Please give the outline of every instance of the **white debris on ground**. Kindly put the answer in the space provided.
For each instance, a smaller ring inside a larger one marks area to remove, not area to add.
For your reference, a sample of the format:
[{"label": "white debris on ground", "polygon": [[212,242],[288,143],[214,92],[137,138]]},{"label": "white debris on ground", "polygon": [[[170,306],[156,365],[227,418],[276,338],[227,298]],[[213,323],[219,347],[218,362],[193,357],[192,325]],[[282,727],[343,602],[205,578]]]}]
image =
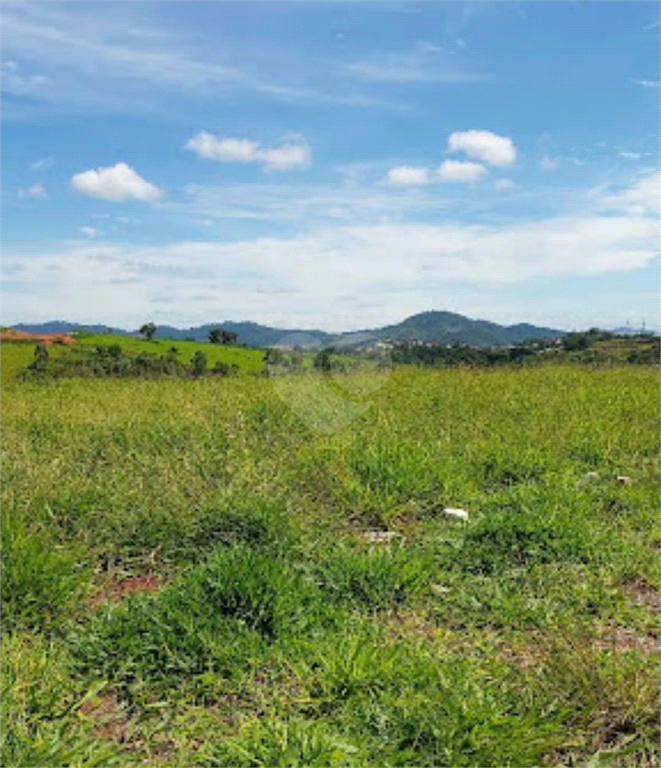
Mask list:
[{"label": "white debris on ground", "polygon": [[468,513],[466,510],[458,508],[452,508],[446,507],[448,508],[444,508],[443,513],[449,516],[452,516],[464,520],[468,520]]},{"label": "white debris on ground", "polygon": [[398,532],[392,531],[371,530],[364,533],[364,539],[371,543],[386,543],[392,541],[392,540],[401,536]]},{"label": "white debris on ground", "polygon": [[[583,477],[577,482],[576,487],[579,488],[596,481],[600,479],[599,473],[595,471],[589,471],[583,475]],[[621,486],[630,486],[632,481],[629,476],[621,475],[616,476],[616,482]]]},{"label": "white debris on ground", "polygon": [[430,586],[432,593],[440,597],[444,596],[450,592],[450,588],[442,585],[433,583]]},{"label": "white debris on ground", "polygon": [[581,487],[587,484],[595,481],[599,479],[599,474],[594,471],[590,471],[585,473],[581,479],[577,483],[577,487]]}]

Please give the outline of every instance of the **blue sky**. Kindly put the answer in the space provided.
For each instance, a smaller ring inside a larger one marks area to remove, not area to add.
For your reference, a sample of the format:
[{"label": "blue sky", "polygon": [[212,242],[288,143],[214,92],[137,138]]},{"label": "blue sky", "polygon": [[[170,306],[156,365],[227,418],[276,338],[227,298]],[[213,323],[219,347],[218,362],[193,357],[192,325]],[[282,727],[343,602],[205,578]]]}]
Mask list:
[{"label": "blue sky", "polygon": [[329,3],[106,2],[5,2],[2,8],[2,167],[3,323],[64,319],[133,328],[147,320],[181,326],[224,320],[250,320],[283,327],[314,327],[335,331],[379,326],[427,309],[444,309],[505,323],[528,321],[565,329],[593,326],[659,325],[659,5],[652,2],[458,2]]}]

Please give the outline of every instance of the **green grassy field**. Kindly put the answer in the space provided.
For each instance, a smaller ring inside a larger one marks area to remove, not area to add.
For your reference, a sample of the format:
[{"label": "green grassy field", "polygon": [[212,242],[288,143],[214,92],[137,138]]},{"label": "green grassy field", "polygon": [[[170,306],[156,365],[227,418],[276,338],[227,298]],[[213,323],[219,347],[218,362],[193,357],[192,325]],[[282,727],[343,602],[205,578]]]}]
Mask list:
[{"label": "green grassy field", "polygon": [[[427,370],[397,367],[358,419],[328,436],[311,428],[282,402],[268,377],[188,380],[61,380],[44,383],[7,381],[3,387],[1,764],[5,766],[423,766],[659,766],[659,369],[649,366],[586,368],[556,365],[525,369]],[[235,354],[250,370],[255,350],[217,348],[218,354]],[[445,506],[467,509],[468,521],[446,516]],[[185,359],[192,354],[184,342],[174,342]],[[3,378],[7,355],[19,354],[2,345]]]},{"label": "green grassy field", "polygon": [[209,367],[220,361],[229,365],[236,364],[242,372],[261,370],[263,363],[264,351],[259,349],[238,346],[213,344],[206,342],[170,340],[166,339],[153,339],[149,341],[139,338],[102,334],[78,333],[77,338],[80,345],[85,346],[109,345],[115,343],[119,344],[127,354],[134,354],[146,351],[152,354],[161,355],[166,354],[173,345],[177,350],[177,359],[183,363],[188,363],[197,350],[201,350],[207,357]]},{"label": "green grassy field", "polygon": [[[111,334],[94,334],[86,332],[80,332],[75,335],[78,347],[89,348],[118,344],[125,354],[133,355],[143,352],[158,356],[165,355],[174,346],[177,351],[175,357],[182,363],[188,363],[197,351],[202,351],[206,356],[209,369],[219,362],[237,365],[240,372],[257,372],[263,368],[264,351],[259,349],[230,345],[221,345],[202,342],[174,341],[165,339],[148,340]],[[3,341],[2,346],[2,353],[0,369],[2,383],[13,380],[18,372],[33,360],[35,343],[22,341]],[[56,356],[71,354],[71,348],[54,344],[48,347],[49,355]]]}]

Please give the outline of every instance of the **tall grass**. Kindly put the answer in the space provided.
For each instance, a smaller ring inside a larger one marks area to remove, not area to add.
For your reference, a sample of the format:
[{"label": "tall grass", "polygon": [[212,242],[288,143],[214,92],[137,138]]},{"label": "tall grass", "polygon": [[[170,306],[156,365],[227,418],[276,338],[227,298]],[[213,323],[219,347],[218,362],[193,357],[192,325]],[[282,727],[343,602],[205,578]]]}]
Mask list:
[{"label": "tall grass", "polygon": [[[267,378],[247,376],[224,380],[10,382],[3,387],[2,545],[4,765],[508,765],[658,765],[658,613],[649,610],[659,586],[659,370],[643,367],[592,369],[557,366],[515,370],[394,370],[386,385],[369,396],[374,405],[343,429],[329,435],[315,431],[284,404]],[[99,697],[121,715],[122,728],[101,727],[88,709]],[[145,576],[154,577],[159,590],[123,596]],[[444,515],[446,506],[467,508],[467,522]]]}]

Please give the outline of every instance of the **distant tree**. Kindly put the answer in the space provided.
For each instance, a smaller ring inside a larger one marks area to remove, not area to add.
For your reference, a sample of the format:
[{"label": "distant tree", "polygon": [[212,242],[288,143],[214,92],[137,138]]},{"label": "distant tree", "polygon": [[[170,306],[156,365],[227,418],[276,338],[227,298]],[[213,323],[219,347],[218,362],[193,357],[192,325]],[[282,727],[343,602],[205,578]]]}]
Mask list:
[{"label": "distant tree", "polygon": [[563,336],[561,342],[562,346],[565,351],[575,351],[587,349],[593,340],[590,334],[576,332],[572,332]]},{"label": "distant tree", "polygon": [[237,334],[223,329],[221,336],[223,344],[227,344],[229,345],[235,343],[237,338]]},{"label": "distant tree", "polygon": [[47,348],[42,344],[36,344],[34,351],[34,357],[33,361],[29,366],[30,369],[36,371],[45,371],[49,358],[49,354]]},{"label": "distant tree", "polygon": [[330,353],[334,350],[330,349],[325,349],[316,355],[313,361],[313,368],[325,371],[331,371],[331,362]]},{"label": "distant tree", "polygon": [[284,359],[284,355],[280,349],[272,348],[266,349],[266,352],[262,362],[273,365],[279,365],[283,363]]},{"label": "distant tree", "polygon": [[198,377],[203,375],[206,369],[207,365],[207,360],[206,355],[201,351],[199,350],[195,352],[190,362],[191,366],[191,372],[194,377]]},{"label": "distant tree", "polygon": [[209,331],[208,337],[210,342],[216,344],[223,344],[227,345],[235,343],[238,334],[220,328],[216,328]]},{"label": "distant tree", "polygon": [[211,371],[212,374],[218,376],[226,376],[230,375],[231,368],[228,364],[221,361],[217,361]]},{"label": "distant tree", "polygon": [[157,327],[152,321],[141,326],[139,333],[144,336],[146,340],[151,340],[156,332]]}]

